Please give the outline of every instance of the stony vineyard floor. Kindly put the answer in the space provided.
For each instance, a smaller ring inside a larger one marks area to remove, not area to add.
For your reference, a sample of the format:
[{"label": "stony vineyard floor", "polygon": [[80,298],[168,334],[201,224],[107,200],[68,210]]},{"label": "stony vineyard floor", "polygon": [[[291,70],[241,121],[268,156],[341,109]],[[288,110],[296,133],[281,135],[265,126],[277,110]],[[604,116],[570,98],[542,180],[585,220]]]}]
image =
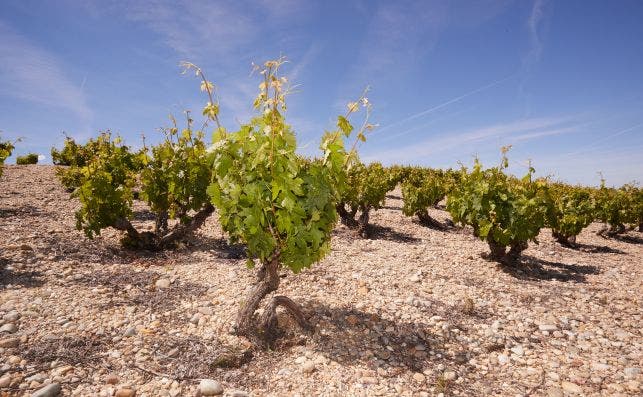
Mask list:
[{"label": "stony vineyard floor", "polygon": [[[596,237],[597,223],[578,236],[579,250],[561,247],[543,230],[539,245],[531,244],[520,270],[505,270],[480,257],[488,249],[466,229],[438,231],[422,227],[401,214],[399,193],[392,192],[385,208],[372,214],[373,232],[370,239],[359,238],[343,227],[336,228],[331,255],[312,268],[297,275],[284,273],[280,292],[301,303],[315,328],[310,334],[302,333],[285,316],[279,319],[285,334],[273,351],[249,351],[247,343],[229,333],[237,308],[255,279],[254,272],[245,267],[242,248],[227,245],[214,216],[189,243],[175,251],[147,254],[120,250],[117,233],[109,229],[92,242],[75,229],[74,212],[79,203],[62,190],[50,166],[6,166],[0,187],[0,395],[56,395],[58,384],[64,396],[192,396],[219,393],[229,396],[486,396],[641,395],[643,234],[633,231],[615,240]],[[136,211],[137,222],[152,224],[142,205]],[[444,219],[448,214],[435,209],[434,216]]]}]

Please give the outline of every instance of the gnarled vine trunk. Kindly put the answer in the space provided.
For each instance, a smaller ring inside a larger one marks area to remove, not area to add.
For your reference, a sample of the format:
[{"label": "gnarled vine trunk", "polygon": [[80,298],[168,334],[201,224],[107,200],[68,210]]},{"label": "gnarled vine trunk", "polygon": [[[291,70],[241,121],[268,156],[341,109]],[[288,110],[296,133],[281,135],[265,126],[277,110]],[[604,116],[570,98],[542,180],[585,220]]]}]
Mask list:
[{"label": "gnarled vine trunk", "polygon": [[352,208],[350,212],[346,210],[345,203],[340,203],[336,205],[336,210],[340,218],[340,221],[346,226],[350,228],[355,228],[358,224],[355,219],[355,215],[358,210]]},{"label": "gnarled vine trunk", "polygon": [[511,244],[508,252],[506,246],[497,243],[490,239],[487,242],[490,249],[490,253],[489,258],[490,259],[504,265],[511,266],[515,266],[519,261],[521,254],[528,246],[527,242],[518,242]]},{"label": "gnarled vine trunk", "polygon": [[[133,249],[152,250],[160,250],[168,248],[180,241],[203,225],[207,219],[214,211],[214,205],[207,204],[191,218],[189,222],[179,224],[174,227],[168,233],[167,226],[167,217],[163,217],[162,213],[157,219],[155,227],[156,233],[150,232],[138,232],[129,220],[123,218],[116,220],[112,226],[118,230],[124,231],[128,234],[121,241],[123,245]],[[166,231],[161,233],[164,229]]]},{"label": "gnarled vine trunk", "polygon": [[270,299],[258,319],[255,313],[266,296],[278,289],[280,281],[279,270],[281,266],[279,254],[275,253],[270,260],[263,264],[258,273],[259,280],[248,295],[237,315],[234,331],[235,335],[244,336],[256,345],[266,348],[276,336],[277,317],[276,310],[280,305],[289,312],[303,329],[308,330],[310,327],[299,305],[287,297],[283,296],[275,296]]},{"label": "gnarled vine trunk", "polygon": [[597,232],[597,236],[598,235],[605,238],[609,237],[613,237],[616,235],[624,233],[626,230],[625,226],[621,224],[617,225],[610,226],[606,224]]},{"label": "gnarled vine trunk", "polygon": [[358,232],[361,237],[367,238],[369,233],[368,226],[369,226],[370,212],[370,208],[366,207],[368,208],[363,208],[362,207],[360,216],[358,218]]},{"label": "gnarled vine trunk", "polygon": [[552,230],[552,235],[556,240],[558,242],[562,245],[568,247],[572,247],[572,248],[576,246],[576,236],[567,236],[555,230]]},{"label": "gnarled vine trunk", "polygon": [[431,228],[441,230],[442,230],[446,227],[444,225],[429,215],[428,210],[424,209],[416,212],[416,215],[422,225]]}]

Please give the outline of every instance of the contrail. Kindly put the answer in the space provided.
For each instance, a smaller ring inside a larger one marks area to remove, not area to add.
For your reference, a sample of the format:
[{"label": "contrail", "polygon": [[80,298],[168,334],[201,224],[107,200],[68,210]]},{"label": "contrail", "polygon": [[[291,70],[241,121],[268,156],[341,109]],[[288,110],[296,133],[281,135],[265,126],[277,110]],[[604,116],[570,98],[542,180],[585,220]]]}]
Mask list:
[{"label": "contrail", "polygon": [[604,137],[600,138],[593,142],[587,145],[583,148],[579,150],[565,154],[564,156],[573,156],[587,151],[587,149],[592,147],[599,143],[603,142],[606,140],[622,135],[639,127],[643,126],[643,122],[642,122],[626,128]]},{"label": "contrail", "polygon": [[456,102],[473,95],[491,88],[500,84],[515,76],[518,72],[515,72],[501,79],[475,89],[471,91],[440,104],[415,114],[401,120],[385,126],[374,131],[371,135],[374,135],[392,127],[397,126],[404,123],[423,116],[430,113]]}]

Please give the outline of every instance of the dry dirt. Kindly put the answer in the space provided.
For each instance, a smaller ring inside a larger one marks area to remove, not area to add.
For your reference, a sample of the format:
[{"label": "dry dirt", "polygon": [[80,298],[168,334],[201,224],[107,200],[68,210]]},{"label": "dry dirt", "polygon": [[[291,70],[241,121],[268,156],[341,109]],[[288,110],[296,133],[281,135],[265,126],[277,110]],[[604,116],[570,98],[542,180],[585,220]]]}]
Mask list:
[{"label": "dry dirt", "polygon": [[[464,396],[591,395],[641,395],[642,340],[641,295],[642,288],[643,234],[633,231],[610,241],[594,235],[601,225],[593,224],[578,237],[579,250],[560,247],[545,229],[540,235],[540,245],[530,244],[519,271],[507,271],[480,257],[488,248],[466,229],[431,230],[401,215],[399,193],[392,192],[385,208],[372,214],[373,234],[369,240],[356,237],[346,228],[338,227],[333,238],[333,252],[320,263],[299,274],[285,274],[279,291],[302,304],[315,328],[311,334],[300,333],[285,317],[279,321],[286,334],[274,350],[242,355],[247,343],[229,334],[238,306],[255,279],[254,270],[246,269],[242,248],[227,245],[214,216],[189,243],[172,252],[142,253],[120,250],[118,232],[109,229],[92,241],[75,229],[74,212],[78,205],[55,180],[52,166],[6,166],[0,187],[0,395],[29,395],[51,384],[60,384],[64,396],[196,396],[200,379],[211,379],[221,384],[225,395],[279,396],[454,395]],[[151,224],[143,206],[137,206],[137,222]],[[436,209],[432,214],[444,220],[448,214]]]}]

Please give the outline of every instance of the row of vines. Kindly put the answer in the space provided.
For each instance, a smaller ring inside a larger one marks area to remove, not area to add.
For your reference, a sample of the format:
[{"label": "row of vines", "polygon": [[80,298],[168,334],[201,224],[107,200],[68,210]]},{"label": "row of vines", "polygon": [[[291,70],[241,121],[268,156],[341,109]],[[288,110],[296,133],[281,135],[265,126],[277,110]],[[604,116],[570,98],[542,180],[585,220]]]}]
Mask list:
[{"label": "row of vines", "polygon": [[[373,127],[369,122],[371,107],[365,94],[348,104],[346,114],[337,117],[336,129],[325,133],[320,142],[320,157],[306,158],[298,154],[295,135],[285,120],[288,80],[280,75],[283,60],[266,62],[258,71],[261,80],[254,106],[258,114],[236,131],[228,131],[221,124],[214,86],[196,65],[185,63],[185,69],[195,73],[208,100],[201,113],[204,121],[196,124],[189,112],[181,123],[171,118],[171,126],[165,129],[160,143],[149,146],[143,141],[140,149],[133,149],[108,131],[81,145],[68,136],[62,149],[53,148],[51,153],[59,180],[82,205],[75,215],[78,229],[92,239],[108,227],[122,231],[122,245],[127,248],[152,250],[171,249],[200,227],[210,215],[216,214],[222,228],[232,242],[245,244],[249,267],[260,266],[259,279],[239,310],[235,331],[259,345],[268,344],[275,334],[277,307],[282,306],[306,329],[307,321],[297,303],[284,296],[272,296],[259,317],[255,314],[266,297],[278,289],[282,267],[298,272],[323,258],[330,250],[331,233],[339,220],[364,238],[370,234],[370,213],[383,207],[388,192],[400,185],[403,198],[402,212],[428,227],[444,230],[469,225],[475,236],[489,244],[489,258],[505,265],[515,265],[530,241],[535,243],[541,229],[547,227],[561,244],[573,247],[578,234],[593,221],[605,223],[599,234],[609,237],[643,225],[643,190],[633,185],[610,189],[603,182],[599,188],[573,186],[535,177],[531,166],[524,177],[518,179],[506,172],[508,162],[504,148],[501,164],[487,169],[477,160],[470,169],[448,170],[399,166],[385,167],[378,163],[364,164],[359,159],[356,149]],[[134,200],[145,203],[154,217],[154,229],[138,230],[133,222]],[[453,221],[442,222],[431,216],[431,208],[445,206]],[[11,153],[13,144],[0,142],[0,166]],[[212,142],[207,145],[204,136],[213,129]],[[351,120],[358,116],[360,128],[355,129]]]}]

